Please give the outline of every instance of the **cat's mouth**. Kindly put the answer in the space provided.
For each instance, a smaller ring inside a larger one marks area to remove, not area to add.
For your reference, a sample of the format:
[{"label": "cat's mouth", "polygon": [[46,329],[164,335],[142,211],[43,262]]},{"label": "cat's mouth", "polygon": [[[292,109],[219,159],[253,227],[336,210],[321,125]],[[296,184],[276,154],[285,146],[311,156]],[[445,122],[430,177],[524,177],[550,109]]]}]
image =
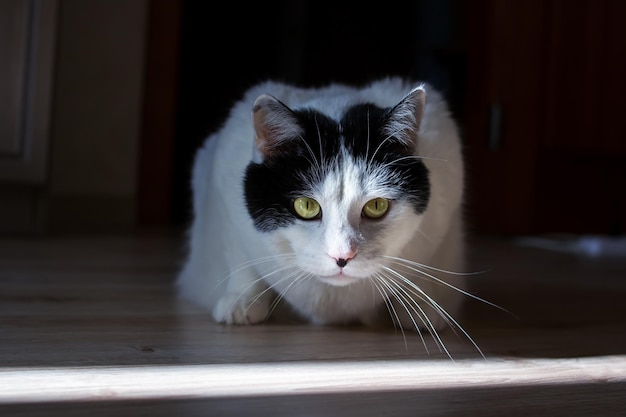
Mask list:
[{"label": "cat's mouth", "polygon": [[353,283],[362,279],[359,277],[346,274],[342,269],[337,273],[332,275],[322,276],[318,276],[319,280],[333,286],[345,286]]},{"label": "cat's mouth", "polygon": [[303,270],[307,270],[318,280],[332,286],[338,286],[336,287],[346,286],[369,278],[377,273],[378,268],[371,263],[365,263],[352,261],[342,267],[335,265],[325,265],[324,267],[312,268],[303,268]]}]

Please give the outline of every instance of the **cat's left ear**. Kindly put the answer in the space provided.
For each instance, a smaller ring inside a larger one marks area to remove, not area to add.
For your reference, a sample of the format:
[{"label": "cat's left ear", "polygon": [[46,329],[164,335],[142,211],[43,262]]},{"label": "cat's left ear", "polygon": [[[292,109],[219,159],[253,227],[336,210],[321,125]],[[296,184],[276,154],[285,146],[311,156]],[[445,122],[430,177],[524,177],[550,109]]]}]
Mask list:
[{"label": "cat's left ear", "polygon": [[252,108],[252,118],[255,134],[255,142],[253,158],[254,162],[259,163],[276,154],[285,149],[285,145],[294,138],[303,134],[302,127],[298,124],[298,120],[292,110],[273,96],[263,94],[256,98]]},{"label": "cat's left ear", "polygon": [[400,141],[402,145],[410,149],[416,149],[418,138],[418,134],[424,111],[425,105],[426,93],[423,86],[419,86],[406,95],[397,105],[390,110],[384,128],[384,134],[395,137]]}]

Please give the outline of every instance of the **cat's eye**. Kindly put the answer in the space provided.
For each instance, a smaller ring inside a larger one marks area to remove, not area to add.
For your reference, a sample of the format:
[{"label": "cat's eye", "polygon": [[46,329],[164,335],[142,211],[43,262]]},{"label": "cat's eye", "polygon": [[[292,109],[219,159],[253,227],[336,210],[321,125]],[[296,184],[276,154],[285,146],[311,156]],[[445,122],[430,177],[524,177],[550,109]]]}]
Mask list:
[{"label": "cat's eye", "polygon": [[305,220],[310,220],[317,219],[321,217],[321,208],[318,202],[314,199],[306,197],[299,197],[294,200],[294,209],[296,213],[300,217]]},{"label": "cat's eye", "polygon": [[389,208],[389,201],[384,198],[376,198],[367,202],[364,206],[362,210],[363,215],[368,218],[372,219],[376,219],[380,218],[386,214]]}]

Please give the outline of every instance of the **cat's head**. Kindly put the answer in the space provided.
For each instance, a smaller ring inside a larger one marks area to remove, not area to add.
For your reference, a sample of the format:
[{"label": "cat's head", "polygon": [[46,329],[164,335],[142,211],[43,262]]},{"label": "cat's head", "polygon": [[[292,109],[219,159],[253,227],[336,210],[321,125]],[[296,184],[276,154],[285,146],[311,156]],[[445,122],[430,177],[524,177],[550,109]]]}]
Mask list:
[{"label": "cat's head", "polygon": [[247,208],[256,228],[284,253],[294,254],[284,260],[330,284],[345,285],[373,274],[386,262],[384,256],[398,256],[404,246],[416,232],[428,204],[430,193],[429,172],[420,158],[415,156],[420,124],[425,104],[425,92],[421,87],[413,90],[393,107],[383,108],[367,103],[350,106],[337,121],[312,108],[292,109],[270,95],[261,95],[254,101],[252,116],[255,133],[255,156],[247,168],[244,183]]}]

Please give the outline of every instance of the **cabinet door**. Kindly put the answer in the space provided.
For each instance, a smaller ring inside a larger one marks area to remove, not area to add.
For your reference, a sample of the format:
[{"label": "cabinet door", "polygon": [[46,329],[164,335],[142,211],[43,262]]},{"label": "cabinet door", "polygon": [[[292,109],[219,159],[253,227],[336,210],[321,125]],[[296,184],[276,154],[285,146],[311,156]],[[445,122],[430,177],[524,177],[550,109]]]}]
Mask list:
[{"label": "cabinet door", "polygon": [[49,136],[50,107],[56,19],[56,0],[1,0],[0,5],[0,182],[26,184],[42,184],[46,177],[48,140]]},{"label": "cabinet door", "polygon": [[555,0],[547,2],[517,0],[503,1],[492,0],[482,2],[469,9],[470,39],[468,49],[470,57],[466,129],[468,164],[468,214],[471,228],[480,232],[515,234],[540,233],[622,233],[626,218],[626,135],[623,130],[626,63],[626,2],[611,0],[576,2]]}]

